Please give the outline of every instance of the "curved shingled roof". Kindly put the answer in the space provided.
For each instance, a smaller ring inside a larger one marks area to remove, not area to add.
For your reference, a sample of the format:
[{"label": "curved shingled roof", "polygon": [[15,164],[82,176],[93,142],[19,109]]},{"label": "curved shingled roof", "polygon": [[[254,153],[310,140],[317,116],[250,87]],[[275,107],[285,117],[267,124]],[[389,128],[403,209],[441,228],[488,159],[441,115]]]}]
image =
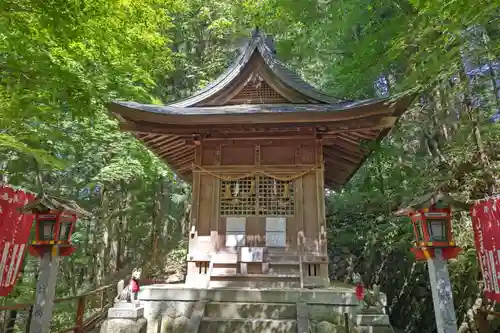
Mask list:
[{"label": "curved shingled roof", "polygon": [[210,84],[183,100],[166,105],[152,105],[121,101],[109,103],[108,108],[118,119],[123,130],[132,132],[153,152],[166,163],[183,179],[191,181],[193,172],[192,167],[195,157],[194,135],[206,138],[248,138],[252,136],[270,137],[302,137],[306,131],[314,140],[321,139],[324,164],[324,180],[327,187],[337,190],[346,184],[364,162],[371,150],[363,143],[379,140],[386,136],[397,120],[412,102],[414,96],[403,96],[355,101],[344,100],[327,95],[313,87],[292,71],[286,68],[276,57],[268,37],[257,29],[231,67]]},{"label": "curved shingled roof", "polygon": [[335,104],[344,101],[344,100],[327,95],[312,86],[306,82],[297,74],[286,67],[282,62],[277,59],[274,52],[269,44],[269,40],[264,33],[257,29],[252,34],[251,38],[245,47],[243,47],[240,55],[226,71],[205,87],[196,92],[186,99],[169,104],[169,106],[178,107],[184,107],[203,106],[203,100],[221,91],[229,85],[238,76],[248,63],[255,52],[259,52],[262,58],[272,71],[284,84],[319,103]]}]

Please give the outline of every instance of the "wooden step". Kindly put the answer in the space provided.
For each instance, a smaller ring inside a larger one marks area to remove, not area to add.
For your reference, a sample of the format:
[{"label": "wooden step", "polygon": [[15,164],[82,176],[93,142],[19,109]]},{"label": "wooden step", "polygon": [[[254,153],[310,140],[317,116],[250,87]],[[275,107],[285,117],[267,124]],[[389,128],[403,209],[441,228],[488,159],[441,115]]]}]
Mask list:
[{"label": "wooden step", "polygon": [[225,278],[229,279],[234,278],[247,278],[274,279],[300,279],[300,276],[297,274],[252,274],[230,273],[228,274],[213,272],[210,277]]},{"label": "wooden step", "polygon": [[280,274],[291,275],[289,274],[299,275],[300,273],[300,269],[299,265],[281,265],[279,266],[274,266],[269,268],[268,274],[273,275],[282,275]]},{"label": "wooden step", "polygon": [[213,255],[211,259],[213,264],[237,264],[238,262],[238,257],[236,253],[218,253],[214,255]]},{"label": "wooden step", "polygon": [[301,287],[300,279],[257,279],[240,279],[236,278],[232,279],[228,279],[215,277],[210,280],[208,287],[212,289],[231,288],[256,289],[262,291],[264,287],[264,289],[270,289],[268,290],[277,289],[293,289]]},{"label": "wooden step", "polygon": [[269,264],[271,266],[299,266],[299,261],[297,260],[282,260],[280,261],[270,261]]}]

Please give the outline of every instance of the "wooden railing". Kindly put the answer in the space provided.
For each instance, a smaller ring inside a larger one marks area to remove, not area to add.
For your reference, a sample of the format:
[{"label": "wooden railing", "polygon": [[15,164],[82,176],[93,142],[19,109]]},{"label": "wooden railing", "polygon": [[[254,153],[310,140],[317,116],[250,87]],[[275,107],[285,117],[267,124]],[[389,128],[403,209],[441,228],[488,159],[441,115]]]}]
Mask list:
[{"label": "wooden railing", "polygon": [[[80,295],[54,299],[54,308],[51,325],[51,332],[58,333],[74,332],[75,333],[87,333],[92,329],[104,318],[116,295],[116,283],[114,283]],[[29,324],[33,303],[26,303],[22,304],[15,304],[4,306],[0,306],[0,333],[11,333],[24,332],[29,333]]]}]

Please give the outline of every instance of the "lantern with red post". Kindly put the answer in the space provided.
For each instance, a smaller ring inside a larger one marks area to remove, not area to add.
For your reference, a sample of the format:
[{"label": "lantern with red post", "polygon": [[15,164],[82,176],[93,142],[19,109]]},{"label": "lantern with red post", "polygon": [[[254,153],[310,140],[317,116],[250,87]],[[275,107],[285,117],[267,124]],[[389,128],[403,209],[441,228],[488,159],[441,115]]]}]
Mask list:
[{"label": "lantern with red post", "polygon": [[408,207],[399,212],[410,217],[413,225],[413,229],[415,237],[415,247],[411,249],[417,260],[422,261],[435,257],[434,253],[436,248],[442,249],[442,255],[444,260],[456,258],[461,250],[455,243],[452,232],[452,206],[461,208],[464,204],[448,196],[439,192],[437,193],[432,193],[418,199]]},{"label": "lantern with red post", "polygon": [[417,199],[406,208],[399,211],[395,214],[410,216],[415,236],[415,247],[411,250],[419,261],[427,261],[430,285],[436,319],[437,333],[457,332],[457,323],[454,306],[452,288],[447,265],[447,260],[457,257],[461,249],[455,245],[452,233],[452,210],[469,210],[469,204],[461,202],[449,196],[438,191],[434,191]]},{"label": "lantern with red post", "polygon": [[26,214],[35,214],[35,238],[29,247],[30,254],[40,258],[40,262],[39,273],[35,295],[35,303],[33,306],[33,313],[40,313],[44,315],[33,315],[29,324],[29,333],[46,333],[50,332],[50,324],[53,307],[53,300],[55,296],[55,288],[60,257],[70,255],[75,251],[75,247],[71,244],[71,237],[74,231],[77,218],[77,215],[91,215],[82,209],[73,201],[63,199],[47,195],[43,193],[36,198],[36,200],[24,206],[21,211]]},{"label": "lantern with red post", "polygon": [[89,215],[75,203],[76,202],[54,197],[43,194],[33,202],[23,207],[22,210],[25,213],[35,214],[35,238],[32,242],[29,248],[30,254],[37,257],[41,257],[46,251],[52,251],[55,246],[59,248],[58,256],[69,256],[75,251],[75,247],[71,244],[71,237],[75,229],[75,225],[77,220],[77,215]]}]

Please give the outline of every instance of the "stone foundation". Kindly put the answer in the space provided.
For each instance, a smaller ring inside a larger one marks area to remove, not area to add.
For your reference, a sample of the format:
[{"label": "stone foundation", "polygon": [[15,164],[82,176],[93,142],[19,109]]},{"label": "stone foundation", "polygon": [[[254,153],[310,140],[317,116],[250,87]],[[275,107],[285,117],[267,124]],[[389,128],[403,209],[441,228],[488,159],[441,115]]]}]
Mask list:
[{"label": "stone foundation", "polygon": [[105,320],[101,326],[100,331],[102,333],[147,333],[147,321],[144,317],[136,320],[119,318],[120,319],[109,319]]},{"label": "stone foundation", "polygon": [[361,310],[352,288],[342,287],[327,289],[201,289],[188,288],[182,285],[151,285],[144,286],[139,296],[144,311],[144,315],[148,322],[147,333],[197,333],[225,332],[230,333],[267,332],[270,330],[274,333],[286,332],[311,333],[345,333],[344,324],[344,313],[348,314],[350,326],[363,333],[393,333],[387,317],[381,310],[371,309],[368,314]]}]

